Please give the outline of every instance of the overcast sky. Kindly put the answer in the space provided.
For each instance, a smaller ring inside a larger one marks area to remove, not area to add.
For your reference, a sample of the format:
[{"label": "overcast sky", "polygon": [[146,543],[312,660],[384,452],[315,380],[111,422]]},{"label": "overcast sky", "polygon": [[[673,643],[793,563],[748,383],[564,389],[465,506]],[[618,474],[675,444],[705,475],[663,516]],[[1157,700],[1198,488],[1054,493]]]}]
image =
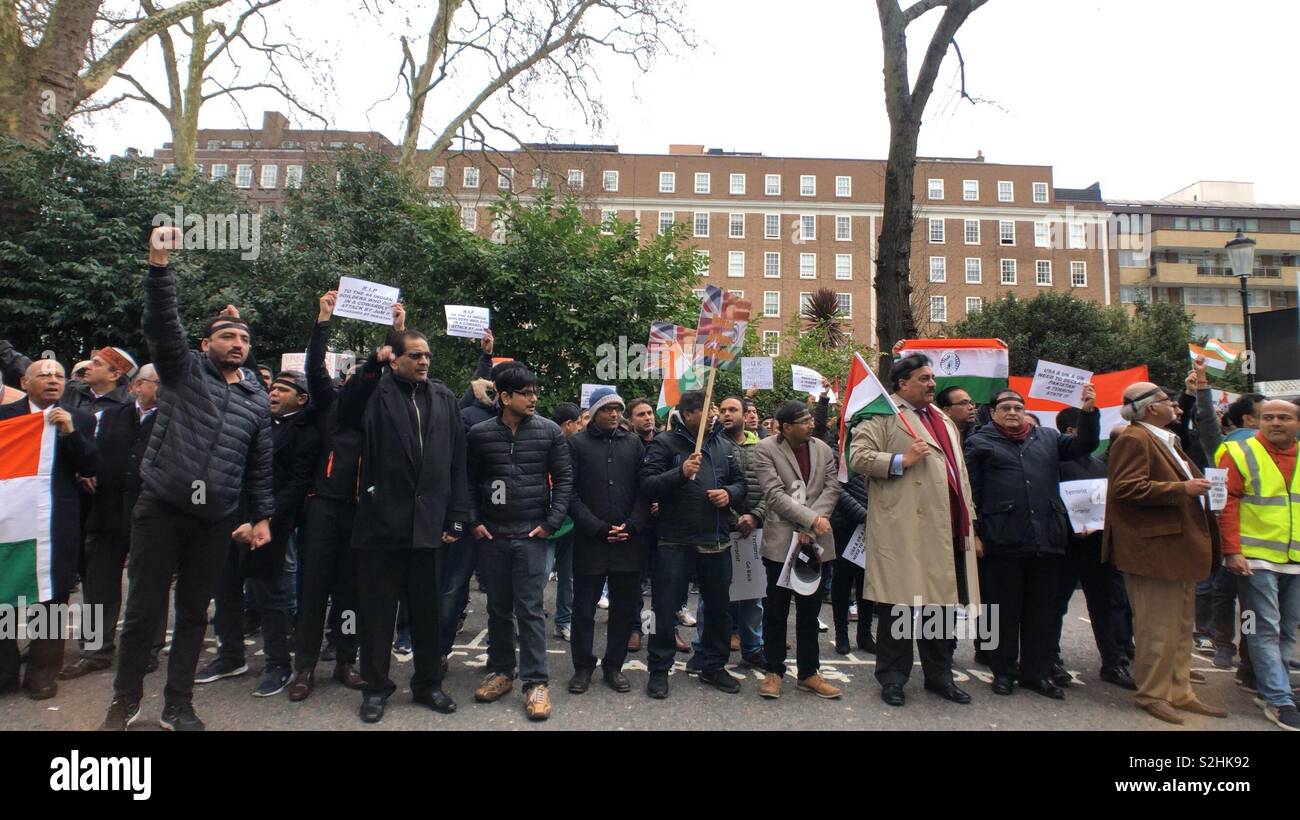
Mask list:
[{"label": "overcast sky", "polygon": [[[1057,186],[1082,187],[1099,180],[1108,198],[1160,198],[1198,179],[1253,181],[1259,203],[1300,203],[1300,164],[1293,156],[1300,116],[1286,107],[1295,103],[1295,37],[1300,28],[1300,3],[1278,0],[992,0],[972,16],[957,36],[967,67],[967,90],[984,101],[975,106],[958,98],[957,60],[950,50],[924,118],[920,154],[969,157],[982,150],[988,162],[1053,165]],[[648,75],[639,76],[628,63],[605,58],[600,64],[601,93],[609,115],[596,133],[575,109],[543,101],[545,118],[559,133],[523,132],[523,138],[617,143],[623,151],[662,153],[674,141],[781,156],[883,158],[888,152],[888,126],[884,106],[880,36],[874,3],[861,0],[686,0],[690,22],[701,47],[659,60]],[[334,92],[316,97],[336,128],[379,131],[399,142],[404,101],[381,102],[394,92],[400,50],[394,33],[405,26],[401,15],[390,13],[379,23],[358,11],[351,0],[294,0],[293,30],[333,60]],[[139,105],[80,128],[104,157],[132,146],[149,153],[171,139],[165,122],[155,110]],[[203,108],[200,127],[238,127],[243,121],[236,107],[220,99]],[[157,50],[140,53],[129,68],[163,93]],[[909,42],[915,71],[939,11],[913,26]],[[255,127],[264,108],[288,109],[277,97],[251,94],[240,103]],[[411,30],[428,26],[427,7],[411,7]]]}]

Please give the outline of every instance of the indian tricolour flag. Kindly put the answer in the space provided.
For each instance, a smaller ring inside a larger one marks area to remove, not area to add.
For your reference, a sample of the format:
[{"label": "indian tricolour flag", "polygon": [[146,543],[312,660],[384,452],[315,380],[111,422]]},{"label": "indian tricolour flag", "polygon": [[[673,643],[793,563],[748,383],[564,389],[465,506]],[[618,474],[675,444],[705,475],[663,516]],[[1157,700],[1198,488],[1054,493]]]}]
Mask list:
[{"label": "indian tricolour flag", "polygon": [[964,389],[977,404],[989,402],[997,391],[1006,387],[1009,373],[1008,349],[1005,343],[997,339],[918,339],[904,341],[895,353],[900,357],[921,352],[931,360],[938,392],[952,385]]},{"label": "indian tricolour flag", "polygon": [[874,415],[898,415],[899,411],[888,391],[869,368],[859,354],[855,353],[848,376],[845,390],[844,409],[840,418],[840,440],[839,481],[846,482],[849,478],[848,462],[849,444],[853,428],[864,419]]},{"label": "indian tricolour flag", "polygon": [[55,450],[56,432],[47,422],[46,413],[34,413],[0,421],[0,605],[16,606],[20,597],[32,604],[53,599],[51,516],[52,509],[51,480]]},{"label": "indian tricolour flag", "polygon": [[1188,345],[1189,357],[1193,362],[1199,357],[1204,359],[1206,364],[1207,368],[1221,372],[1226,372],[1228,365],[1228,360],[1224,358],[1222,354],[1208,346],[1204,347],[1189,343]]},{"label": "indian tricolour flag", "polygon": [[[1096,453],[1101,453],[1107,448],[1110,432],[1115,426],[1124,422],[1120,415],[1124,390],[1133,383],[1149,381],[1148,368],[1144,365],[1126,370],[1092,375],[1092,383],[1096,392],[1096,405],[1101,412],[1100,427],[1100,443]],[[1068,406],[1060,403],[1028,397],[1032,377],[1012,376],[1009,387],[1025,398],[1026,410],[1038,417],[1043,427],[1056,429],[1055,421],[1057,413]]]},{"label": "indian tricolour flag", "polygon": [[682,393],[694,389],[703,389],[708,369],[696,366],[696,330],[664,322],[655,321],[651,324],[648,348],[651,374],[661,376],[663,380],[655,413],[661,420],[666,418],[678,402]]}]

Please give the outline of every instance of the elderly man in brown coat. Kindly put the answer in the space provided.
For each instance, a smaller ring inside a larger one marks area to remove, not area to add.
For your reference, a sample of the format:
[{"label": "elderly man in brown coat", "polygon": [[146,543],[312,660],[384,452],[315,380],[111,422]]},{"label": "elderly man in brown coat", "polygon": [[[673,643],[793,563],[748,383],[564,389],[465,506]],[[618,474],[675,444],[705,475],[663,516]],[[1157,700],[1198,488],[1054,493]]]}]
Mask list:
[{"label": "elderly man in brown coat", "polygon": [[1199,701],[1191,687],[1189,663],[1193,647],[1195,584],[1207,576],[1220,557],[1219,531],[1208,504],[1209,483],[1183,451],[1175,434],[1166,429],[1175,419],[1175,403],[1159,386],[1141,381],[1125,390],[1121,415],[1131,423],[1110,447],[1108,457],[1108,488],[1102,558],[1123,571],[1132,608],[1136,647],[1135,676],[1138,686],[1136,704],[1160,720],[1179,725],[1185,721],[1178,711],[1225,718],[1228,712]]},{"label": "elderly man in brown coat", "polygon": [[[926,689],[954,703],[969,704],[970,695],[955,685],[952,674],[952,635],[926,636],[926,616],[936,612],[935,608],[980,603],[975,558],[981,547],[973,529],[975,513],[959,432],[953,422],[934,406],[935,380],[928,357],[913,354],[894,363],[888,380],[899,415],[872,415],[854,426],[848,452],[850,470],[866,475],[868,499],[866,574],[868,586],[863,598],[877,602],[878,623],[876,673],[884,703],[901,707],[905,701],[904,688],[913,666],[913,637],[919,648]],[[916,605],[926,607],[920,622],[922,634],[912,635]]]}]

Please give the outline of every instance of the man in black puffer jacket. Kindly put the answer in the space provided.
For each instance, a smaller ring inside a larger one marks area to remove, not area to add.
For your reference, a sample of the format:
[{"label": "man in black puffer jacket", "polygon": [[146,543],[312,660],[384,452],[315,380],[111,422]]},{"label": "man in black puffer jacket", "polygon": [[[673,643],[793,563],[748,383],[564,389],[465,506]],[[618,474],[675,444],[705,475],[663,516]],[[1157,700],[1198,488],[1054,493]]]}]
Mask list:
[{"label": "man in black puffer jacket", "polygon": [[848,627],[850,602],[856,602],[858,613],[856,644],[861,651],[874,654],[875,646],[871,631],[872,615],[876,604],[865,599],[865,570],[844,556],[844,552],[858,526],[865,526],[867,515],[867,499],[864,475],[854,473],[847,482],[841,482],[841,491],[831,518],[836,554],[831,586],[832,608],[835,632],[835,651],[842,656],[851,652]]},{"label": "man in black puffer jacket", "polygon": [[167,595],[174,573],[176,577],[175,622],[161,725],[166,729],[200,730],[204,727],[191,708],[194,677],[208,621],[207,613],[237,520],[241,497],[248,499],[249,547],[259,550],[271,541],[270,519],[273,512],[271,419],[268,396],[254,373],[244,367],[251,347],[248,327],[232,308],[207,325],[199,352],[190,351],[181,323],[173,274],[167,266],[171,251],[179,246],[182,231],[174,227],[158,227],[151,234],[143,328],[161,385],[157,416],[142,466],[142,493],[134,509],[128,570],[130,583],[113,698],[103,728],[122,731],[137,717],[158,620],[166,617]]},{"label": "man in black puffer jacket", "polygon": [[550,715],[544,611],[542,597],[546,579],[547,538],[564,523],[574,485],[569,447],[558,425],[536,414],[538,379],[527,367],[517,366],[500,372],[495,380],[502,414],[473,426],[469,435],[469,473],[475,508],[473,533],[480,543],[479,565],[488,589],[489,647],[486,677],[474,695],[479,702],[494,702],[512,690],[515,664],[513,619],[517,621],[520,642],[519,675],[523,682],[528,718],[542,721]]}]

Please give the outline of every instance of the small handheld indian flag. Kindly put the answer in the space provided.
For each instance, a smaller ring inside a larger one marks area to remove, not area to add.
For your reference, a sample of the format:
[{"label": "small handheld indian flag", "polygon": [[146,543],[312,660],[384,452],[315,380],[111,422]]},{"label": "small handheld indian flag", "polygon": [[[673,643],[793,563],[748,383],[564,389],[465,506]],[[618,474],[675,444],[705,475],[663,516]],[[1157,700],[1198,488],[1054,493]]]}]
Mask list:
[{"label": "small handheld indian flag", "polygon": [[[838,479],[842,482],[848,481],[849,475],[848,465],[849,441],[854,427],[863,420],[873,415],[899,415],[899,410],[888,391],[869,368],[859,354],[855,353],[851,365],[845,389],[844,408],[840,416],[840,458]],[[917,437],[904,417],[903,422],[912,436]]]},{"label": "small handheld indian flag", "polygon": [[1199,357],[1204,358],[1207,368],[1221,372],[1226,372],[1229,360],[1225,359],[1223,355],[1216,350],[1212,349],[1208,344],[1204,347],[1189,343],[1188,347],[1189,355],[1193,362]]},{"label": "small handheld indian flag", "polygon": [[16,606],[20,597],[31,604],[53,599],[51,516],[52,507],[51,480],[55,452],[56,432],[47,422],[46,413],[32,413],[0,421],[0,605]]}]

